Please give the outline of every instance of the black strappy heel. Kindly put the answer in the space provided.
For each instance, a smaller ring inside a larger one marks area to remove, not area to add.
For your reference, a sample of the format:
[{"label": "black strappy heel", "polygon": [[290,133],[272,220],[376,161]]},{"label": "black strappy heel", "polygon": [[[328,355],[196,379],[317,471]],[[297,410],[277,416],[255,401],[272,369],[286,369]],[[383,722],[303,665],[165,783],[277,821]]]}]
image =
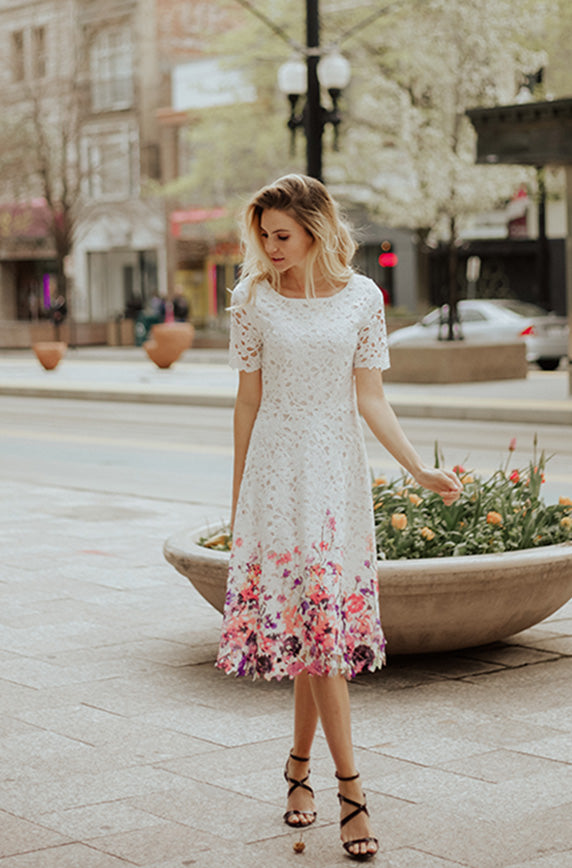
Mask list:
[{"label": "black strappy heel", "polygon": [[[342,841],[342,845],[350,857],[357,861],[366,861],[374,857],[377,853],[377,849],[375,852],[355,853],[350,850],[352,846],[374,842],[379,849],[379,843],[377,838],[371,836],[351,840],[346,842]],[[361,813],[369,814],[364,797],[363,803],[357,802],[338,793],[338,798],[340,805],[347,804],[355,808],[351,812],[340,821],[340,828],[342,828]],[[341,777],[336,770],[335,776],[338,780],[343,782],[356,780],[360,777],[359,773],[349,777]]]},{"label": "black strappy heel", "polygon": [[[287,810],[283,817],[286,824],[295,828],[305,828],[316,821],[317,811]],[[299,762],[309,762],[309,758],[301,758],[290,752],[284,772],[285,779],[289,785],[288,799],[297,788],[301,788],[307,790],[314,799],[314,790],[306,783],[309,778],[310,770],[308,770],[308,774],[300,781],[289,776],[288,771],[289,759]],[[310,820],[306,822],[292,822],[291,819],[295,814],[296,816],[303,815]]]}]

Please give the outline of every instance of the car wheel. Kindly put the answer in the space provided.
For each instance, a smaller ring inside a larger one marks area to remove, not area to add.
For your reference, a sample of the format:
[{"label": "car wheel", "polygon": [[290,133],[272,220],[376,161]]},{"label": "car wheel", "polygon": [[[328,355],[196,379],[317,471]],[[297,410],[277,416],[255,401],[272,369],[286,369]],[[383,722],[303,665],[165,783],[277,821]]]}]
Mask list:
[{"label": "car wheel", "polygon": [[537,364],[542,370],[551,371],[556,370],[559,366],[560,362],[560,358],[541,358],[537,360]]}]

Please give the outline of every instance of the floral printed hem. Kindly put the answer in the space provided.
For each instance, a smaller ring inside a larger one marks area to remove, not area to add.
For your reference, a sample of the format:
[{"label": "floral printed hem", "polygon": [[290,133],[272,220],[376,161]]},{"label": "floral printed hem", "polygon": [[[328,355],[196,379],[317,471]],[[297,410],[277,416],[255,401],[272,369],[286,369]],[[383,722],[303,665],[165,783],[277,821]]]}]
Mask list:
[{"label": "floral printed hem", "polygon": [[[260,543],[248,557],[243,557],[243,539],[235,538],[231,559],[224,620],[217,666],[228,674],[268,679],[293,678],[304,670],[315,676],[343,675],[350,679],[362,672],[381,668],[385,661],[385,642],[378,614],[378,590],[375,558],[371,539],[364,548],[370,554],[361,564],[360,574],[352,576],[351,593],[342,589],[342,555],[334,546],[335,520],[328,510],[320,539],[305,557],[298,546],[284,552],[268,551],[264,553]],[[275,587],[279,582],[283,590],[278,595],[268,592],[268,581]]]}]

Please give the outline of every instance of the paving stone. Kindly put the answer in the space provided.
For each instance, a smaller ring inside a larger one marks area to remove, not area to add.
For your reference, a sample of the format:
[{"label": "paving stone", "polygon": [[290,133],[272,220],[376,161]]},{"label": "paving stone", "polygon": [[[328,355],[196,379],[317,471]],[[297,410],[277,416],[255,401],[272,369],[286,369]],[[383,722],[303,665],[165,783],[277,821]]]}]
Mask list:
[{"label": "paving stone", "polygon": [[506,667],[516,667],[540,663],[547,662],[558,657],[556,653],[551,654],[542,650],[535,643],[535,647],[525,647],[517,644],[507,645],[501,645],[497,646],[490,646],[474,649],[463,654],[468,659],[499,664]]},{"label": "paving stone", "polygon": [[146,812],[140,811],[128,804],[120,801],[113,801],[60,811],[41,813],[41,821],[44,826],[66,835],[76,840],[80,839],[85,840],[100,836],[106,836],[121,832],[130,832],[134,830],[142,830],[148,827],[158,828],[166,825],[162,820]]},{"label": "paving stone", "polygon": [[518,863],[512,863],[505,868],[569,868],[572,863],[572,850],[567,852],[552,854],[552,855]]},{"label": "paving stone", "polygon": [[[140,866],[154,866],[168,859],[172,861],[178,858],[178,865],[194,865],[197,855],[204,851],[216,852],[223,841],[217,836],[178,824],[164,821],[161,825],[153,828],[142,828],[113,835],[89,839],[87,843],[91,846]],[[216,863],[219,856],[215,856]]]},{"label": "paving stone", "polygon": [[[341,868],[349,863],[339,843],[338,809],[332,762],[320,727],[312,753],[312,780],[318,796],[319,823],[302,833],[308,849],[301,858],[291,848],[298,835],[282,823],[286,786],[281,773],[292,742],[292,685],[227,678],[212,665],[222,618],[162,559],[161,543],[173,525],[173,508],[179,525],[204,523],[205,507],[10,482],[2,493],[13,506],[0,528],[0,586],[0,733],[3,745],[0,807],[38,850],[0,857],[2,868],[112,868],[133,863],[146,868],[181,868],[185,863],[203,868],[291,868],[303,862],[313,868]],[[572,633],[571,603],[546,621],[506,642],[458,653],[391,659],[384,672],[362,675],[350,687],[357,758],[381,850],[378,868],[563,868],[572,850],[569,834],[572,725],[572,661],[564,655]],[[113,513],[122,518],[113,524],[102,517]]]},{"label": "paving stone", "polygon": [[5,857],[55,846],[69,842],[69,838],[51,829],[5,812],[0,810],[0,862]]},{"label": "paving stone", "polygon": [[126,868],[126,861],[98,851],[81,843],[72,844],[39,850],[34,852],[0,859],[0,868]]},{"label": "paving stone", "polygon": [[544,771],[549,772],[556,769],[558,765],[556,761],[520,752],[499,749],[498,750],[440,763],[441,768],[495,783],[516,778],[525,778],[532,775],[541,775]]}]

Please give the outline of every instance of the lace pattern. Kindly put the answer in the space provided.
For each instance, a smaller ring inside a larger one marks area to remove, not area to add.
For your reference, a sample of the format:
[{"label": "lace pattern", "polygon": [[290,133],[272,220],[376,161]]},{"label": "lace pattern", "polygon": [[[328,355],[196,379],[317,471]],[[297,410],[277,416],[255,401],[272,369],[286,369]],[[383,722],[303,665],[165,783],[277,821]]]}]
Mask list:
[{"label": "lace pattern", "polygon": [[388,354],[381,292],[370,279],[355,275],[343,290],[327,298],[291,299],[278,295],[266,284],[259,285],[254,303],[246,303],[247,287],[240,283],[233,294],[230,363],[244,372],[262,369],[262,400],[251,436],[237,508],[218,666],[228,673],[266,678],[293,677],[304,668],[315,674],[343,674],[348,677],[383,665],[385,643],[379,619],[372,502],[363,433],[356,406],[353,367],[387,368]]}]

